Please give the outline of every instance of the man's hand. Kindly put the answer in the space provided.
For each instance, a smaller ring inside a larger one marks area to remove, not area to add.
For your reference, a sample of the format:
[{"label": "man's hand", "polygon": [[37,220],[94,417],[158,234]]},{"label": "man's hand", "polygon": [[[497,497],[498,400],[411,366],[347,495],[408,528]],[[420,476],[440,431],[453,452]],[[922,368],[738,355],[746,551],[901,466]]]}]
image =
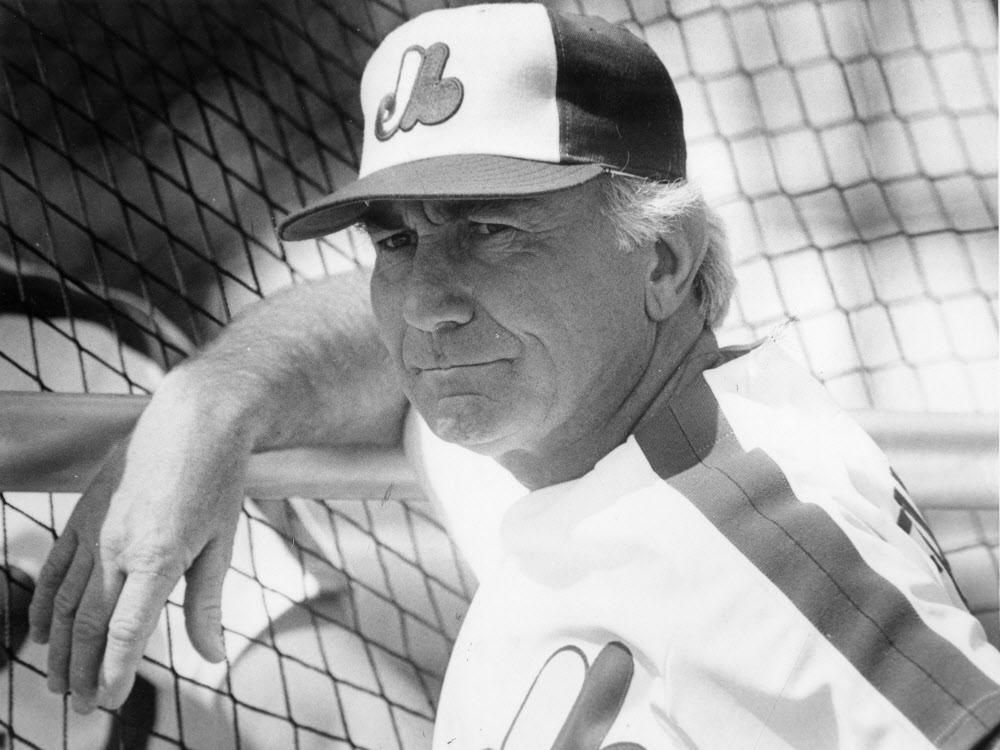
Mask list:
[{"label": "man's hand", "polygon": [[359,270],[291,287],[247,308],[208,347],[167,375],[137,424],[128,444],[114,452],[76,507],[40,574],[30,612],[33,639],[49,643],[49,687],[54,691],[73,691],[73,708],[86,712],[95,706],[118,707],[127,696],[146,643],[170,593],[183,574],[187,580],[184,606],[187,631],[195,648],[209,660],[223,660],[220,601],[242,499],[249,456],[253,450],[310,445],[398,445],[407,403],[377,332],[368,294],[368,271]]},{"label": "man's hand", "polygon": [[221,661],[225,654],[221,631],[220,597],[242,501],[246,469],[252,447],[249,435],[234,427],[234,421],[219,409],[197,403],[196,390],[183,387],[184,376],[167,378],[136,425],[130,440],[115,449],[80,500],[42,569],[30,609],[31,635],[36,642],[49,644],[48,685],[53,692],[72,692],[72,707],[85,714],[98,705],[117,709],[128,695],[146,645],[169,595],[183,574],[187,578],[184,607],[187,630],[194,647],[209,661]]}]

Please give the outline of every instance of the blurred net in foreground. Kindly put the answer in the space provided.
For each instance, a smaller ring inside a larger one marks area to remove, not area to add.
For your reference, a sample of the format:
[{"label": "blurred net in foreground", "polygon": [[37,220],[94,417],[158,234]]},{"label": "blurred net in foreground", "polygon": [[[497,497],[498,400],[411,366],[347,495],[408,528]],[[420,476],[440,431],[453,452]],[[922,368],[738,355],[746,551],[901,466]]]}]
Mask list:
[{"label": "blurred net in foreground", "polygon": [[[0,676],[0,719],[13,747],[119,747],[177,747],[307,747],[413,748],[428,747],[435,705],[450,648],[473,589],[470,576],[457,562],[452,544],[422,502],[342,499],[330,504],[309,500],[269,503],[270,517],[255,504],[248,504],[238,530],[233,564],[227,578],[223,606],[227,662],[210,666],[193,653],[184,631],[180,590],[174,593],[143,661],[139,684],[118,716],[103,710],[85,718],[72,713],[66,700],[45,691],[45,649],[27,642]],[[52,528],[59,529],[71,510],[75,496],[1,492],[6,547],[5,568],[35,574]],[[23,589],[23,584],[8,573],[9,590]],[[310,532],[296,528],[306,516],[310,521]]]},{"label": "blurred net in foreground", "polygon": [[[279,287],[366,262],[367,245],[351,231],[315,242],[281,245],[272,232],[273,217],[329,191],[352,176],[361,142],[357,89],[363,64],[379,39],[411,14],[447,3],[425,0],[246,2],[31,2],[0,0],[0,388],[29,391],[147,393],[162,374],[245,305]],[[740,287],[722,335],[725,342],[778,334],[847,407],[982,412],[996,409],[996,17],[987,0],[943,2],[622,0],[551,3],[555,7],[599,14],[645,37],[668,64],[685,106],[691,171],[728,223]],[[388,501],[375,497],[248,505],[226,596],[227,669],[212,669],[191,656],[174,603],[143,666],[144,681],[116,726],[106,711],[82,720],[61,699],[45,697],[42,649],[12,649],[0,677],[0,723],[13,747],[61,747],[150,746],[426,747],[443,665],[473,585],[425,503]],[[2,493],[5,644],[19,637],[10,613],[37,567],[72,506],[74,497]],[[962,549],[996,557],[996,517],[975,515],[975,540],[959,533]]]}]

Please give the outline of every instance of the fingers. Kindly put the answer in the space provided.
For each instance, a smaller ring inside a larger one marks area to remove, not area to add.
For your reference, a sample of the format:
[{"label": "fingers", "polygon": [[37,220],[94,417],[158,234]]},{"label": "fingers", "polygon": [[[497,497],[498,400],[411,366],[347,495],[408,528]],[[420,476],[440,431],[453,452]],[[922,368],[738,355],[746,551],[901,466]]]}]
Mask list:
[{"label": "fingers", "polygon": [[124,702],[131,688],[148,640],[152,634],[174,584],[178,577],[152,572],[135,572],[126,577],[117,597],[117,603],[106,625],[107,638],[99,678],[99,703],[109,708],[117,708]]},{"label": "fingers", "polygon": [[98,675],[105,649],[105,640],[109,622],[124,581],[124,575],[112,566],[104,566],[98,558],[93,566],[86,589],[77,609],[72,628],[72,639],[69,664],[69,688],[72,693],[72,707],[79,713],[88,713],[96,707],[98,700]]},{"label": "fingers", "polygon": [[120,707],[130,691],[148,640],[152,634],[174,584],[180,576],[157,571],[134,571],[127,575],[114,564],[103,564],[87,551],[79,550],[54,598],[49,633],[48,686],[51,691],[61,693],[71,692],[73,710],[82,714],[89,713],[99,704],[112,709]]},{"label": "fingers", "polygon": [[[97,535],[91,521],[95,514],[103,516],[109,494],[120,475],[119,448],[113,451],[87,491],[77,503],[62,534],[55,542],[42,568],[29,610],[32,639],[40,643],[49,643],[47,683],[52,692],[65,693],[76,685],[83,688],[88,681],[83,678],[81,671],[74,679],[74,634],[78,621],[82,623],[85,643],[95,643],[96,636],[90,633],[96,618],[91,603],[95,594],[86,597],[92,582],[97,551]],[[85,600],[83,619],[79,621],[78,613]],[[83,691],[92,696],[93,688]],[[76,660],[79,665],[87,663]]]},{"label": "fingers", "polygon": [[185,592],[184,606],[186,626],[192,644],[203,657],[212,662],[221,662],[225,657],[225,648],[222,634],[221,613],[221,598],[224,579],[231,556],[232,540],[227,543],[216,538],[206,546],[187,573],[187,586]]},{"label": "fingers", "polygon": [[75,533],[67,532],[56,541],[39,574],[34,593],[29,608],[30,636],[33,641],[40,644],[49,642],[55,598],[74,559],[78,542]]},{"label": "fingers", "polygon": [[[42,570],[30,610],[32,639],[49,643],[49,688],[56,692],[73,692],[73,709],[86,714],[98,704],[116,709],[128,695],[148,640],[173,587],[193,559],[185,602],[189,633],[198,652],[216,662],[226,656],[221,635],[221,590],[242,501],[242,473],[246,458],[212,462],[207,468],[200,463],[203,456],[162,454],[158,431],[139,427],[129,443],[115,449],[75,507],[61,538],[57,540]],[[183,471],[181,464],[194,466],[198,471]],[[221,478],[216,463],[225,465]]]},{"label": "fingers", "polygon": [[39,587],[46,586],[32,601],[32,633],[35,638],[49,644],[47,685],[53,693],[72,693],[72,708],[79,713],[89,713],[99,704],[112,708],[118,708],[128,695],[148,639],[153,631],[174,583],[180,577],[156,571],[134,571],[127,576],[114,562],[102,563],[92,551],[70,541],[56,547],[39,577]]},{"label": "fingers", "polygon": [[93,565],[93,556],[83,553],[75,556],[50,604],[51,616],[48,638],[49,647],[47,685],[52,692],[65,693],[69,688],[68,676],[74,621],[79,604],[87,585]]}]

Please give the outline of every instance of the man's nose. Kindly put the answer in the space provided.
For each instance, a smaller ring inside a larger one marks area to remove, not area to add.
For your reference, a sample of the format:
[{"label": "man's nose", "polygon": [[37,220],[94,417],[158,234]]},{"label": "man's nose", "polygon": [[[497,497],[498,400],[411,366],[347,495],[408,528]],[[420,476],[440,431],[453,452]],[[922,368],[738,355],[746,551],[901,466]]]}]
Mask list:
[{"label": "man's nose", "polygon": [[442,246],[442,241],[418,249],[413,258],[407,283],[403,311],[404,320],[409,325],[425,332],[437,332],[451,327],[463,325],[471,321],[475,312],[472,300],[461,284],[458,264],[455,259],[455,249]]}]

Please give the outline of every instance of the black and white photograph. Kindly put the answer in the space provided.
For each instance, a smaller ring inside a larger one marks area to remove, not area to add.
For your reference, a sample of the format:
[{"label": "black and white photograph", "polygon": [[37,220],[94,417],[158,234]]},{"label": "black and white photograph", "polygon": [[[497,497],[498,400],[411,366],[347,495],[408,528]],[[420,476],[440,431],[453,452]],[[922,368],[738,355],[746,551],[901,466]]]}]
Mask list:
[{"label": "black and white photograph", "polygon": [[997,2],[985,0],[0,0],[0,750],[881,750],[1000,749],[1000,501],[998,497],[998,395]]}]

